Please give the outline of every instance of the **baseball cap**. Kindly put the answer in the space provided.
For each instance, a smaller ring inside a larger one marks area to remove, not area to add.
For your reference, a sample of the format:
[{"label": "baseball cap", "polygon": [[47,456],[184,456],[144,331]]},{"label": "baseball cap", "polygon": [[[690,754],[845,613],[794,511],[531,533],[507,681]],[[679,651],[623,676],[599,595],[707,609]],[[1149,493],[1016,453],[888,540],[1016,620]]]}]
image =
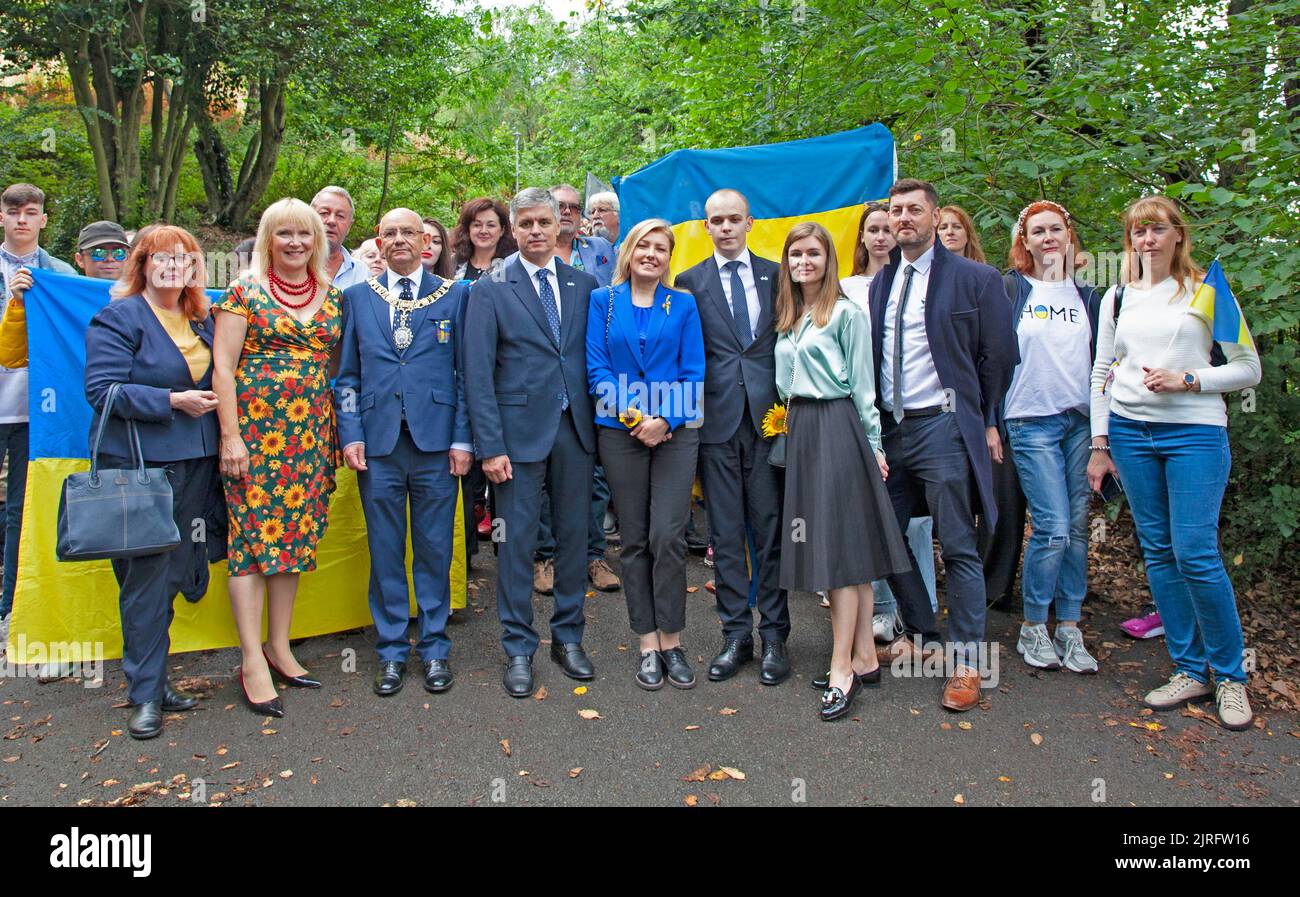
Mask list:
[{"label": "baseball cap", "polygon": [[77,250],[80,251],[98,246],[109,245],[129,245],[125,230],[117,223],[105,220],[93,222],[82,228],[79,234],[77,242]]}]

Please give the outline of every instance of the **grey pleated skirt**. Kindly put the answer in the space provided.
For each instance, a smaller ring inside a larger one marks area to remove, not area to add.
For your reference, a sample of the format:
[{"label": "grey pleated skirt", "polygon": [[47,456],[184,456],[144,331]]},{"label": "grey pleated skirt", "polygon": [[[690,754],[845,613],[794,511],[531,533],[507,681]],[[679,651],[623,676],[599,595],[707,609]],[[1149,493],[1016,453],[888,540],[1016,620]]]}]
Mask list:
[{"label": "grey pleated skirt", "polygon": [[827,590],[872,582],[889,574],[905,572],[911,567],[884,480],[851,398],[820,400],[794,397],[789,407],[780,579],[782,589],[808,591]]}]

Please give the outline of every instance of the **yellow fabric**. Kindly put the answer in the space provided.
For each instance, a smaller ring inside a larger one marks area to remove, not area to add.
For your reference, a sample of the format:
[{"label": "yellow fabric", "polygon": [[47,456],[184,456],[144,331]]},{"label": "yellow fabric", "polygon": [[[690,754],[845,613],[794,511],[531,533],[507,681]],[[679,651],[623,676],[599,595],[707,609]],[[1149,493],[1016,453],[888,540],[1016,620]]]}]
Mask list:
[{"label": "yellow fabric", "polygon": [[[119,658],[122,648],[117,586],[108,561],[60,563],[55,556],[59,498],[65,476],[90,467],[86,459],[40,459],[29,463],[19,567],[7,655],[12,663],[43,663],[48,646],[58,643],[102,643],[102,658]],[[301,576],[291,632],[293,639],[372,625],[368,603],[369,555],[355,472],[340,468],[337,489],[332,498],[329,527],[318,548],[318,570]],[[177,596],[171,634],[171,653],[235,646],[238,642],[226,588],[226,563],[211,564],[211,584],[205,597],[194,605]],[[466,607],[466,575],[464,530],[458,496],[451,575],[452,608]],[[408,539],[408,583],[413,552]],[[417,612],[411,592],[411,615]]]},{"label": "yellow fabric", "polygon": [[211,351],[207,345],[192,328],[189,320],[182,312],[162,309],[148,302],[150,307],[187,362],[193,381],[197,384],[206,373],[211,363]]},{"label": "yellow fabric", "polygon": [[[795,224],[805,221],[815,221],[826,227],[835,242],[840,276],[845,277],[852,273],[854,248],[864,203],[814,214],[780,218],[755,219],[746,244],[752,253],[774,261],[780,261],[786,235]],[[675,244],[670,267],[673,277],[713,254],[714,249],[703,220],[692,220],[673,225]]]},{"label": "yellow fabric", "polygon": [[6,306],[3,318],[0,322],[0,366],[13,369],[27,368],[28,364],[28,345],[26,327],[25,302],[10,301]]}]

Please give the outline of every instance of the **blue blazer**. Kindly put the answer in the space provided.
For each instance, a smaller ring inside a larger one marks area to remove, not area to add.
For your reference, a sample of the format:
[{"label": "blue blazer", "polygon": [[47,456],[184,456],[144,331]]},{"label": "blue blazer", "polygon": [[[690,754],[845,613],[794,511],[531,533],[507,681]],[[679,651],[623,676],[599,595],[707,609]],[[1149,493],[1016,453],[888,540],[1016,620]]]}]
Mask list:
[{"label": "blue blazer", "polygon": [[567,392],[572,419],[582,446],[590,454],[596,451],[592,401],[588,389],[585,354],[587,321],[586,302],[598,285],[593,276],[556,261],[562,336],[557,346],[535,288],[518,258],[503,267],[500,277],[483,276],[471,288],[466,308],[464,345],[467,400],[476,456],[481,459],[507,454],[514,463],[544,461],[553,449]]},{"label": "blue blazer", "polygon": [[[986,427],[998,425],[1003,401],[1014,367],[1019,363],[1018,344],[1012,325],[1011,304],[998,270],[950,252],[936,239],[925,301],[925,326],[931,353],[942,388],[953,391],[953,409],[976,481],[984,515],[992,526],[996,521],[996,502],[993,494],[991,461],[984,433]],[[901,267],[901,250],[895,246],[889,263],[872,282],[869,291],[875,371],[878,383],[884,359],[883,328],[885,309],[893,281]],[[877,403],[883,419],[888,416],[878,390]]]},{"label": "blue blazer", "polygon": [[692,294],[658,285],[651,308],[645,351],[641,351],[629,281],[616,286],[599,288],[591,293],[587,329],[587,370],[591,392],[595,400],[595,423],[600,426],[624,429],[617,416],[632,404],[648,415],[663,417],[673,430],[684,424],[698,425],[704,420],[702,411],[705,365],[703,334],[698,309]]},{"label": "blue blazer", "polygon": [[[196,418],[170,408],[170,393],[196,389],[212,389],[212,365],[197,383],[192,378],[188,364],[143,295],[135,295],[111,302],[94,316],[86,333],[85,395],[94,412],[88,438],[92,447],[107,391],[114,382],[124,384],[116,397],[111,417],[106,424],[100,452],[130,458],[131,450],[124,419],[135,420],[145,461],[162,463],[213,456],[219,451],[219,429],[215,410]],[[210,316],[202,322],[190,322],[195,332],[211,349],[214,327]]]},{"label": "blue blazer", "polygon": [[[409,323],[414,341],[402,352],[394,344],[389,305],[364,281],[344,290],[340,365],[335,384],[335,397],[341,446],[363,441],[367,456],[381,457],[394,452],[404,411],[413,442],[423,452],[446,452],[453,443],[471,444],[463,371],[460,364],[467,284],[457,281],[438,301],[412,312]],[[416,297],[426,297],[444,284],[440,278],[422,270]]]}]

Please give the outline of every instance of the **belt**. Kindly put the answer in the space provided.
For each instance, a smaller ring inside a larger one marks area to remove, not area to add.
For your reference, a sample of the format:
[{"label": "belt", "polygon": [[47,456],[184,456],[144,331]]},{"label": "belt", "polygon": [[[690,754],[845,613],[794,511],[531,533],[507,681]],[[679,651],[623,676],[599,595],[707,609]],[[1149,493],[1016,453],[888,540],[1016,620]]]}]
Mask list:
[{"label": "belt", "polygon": [[937,405],[914,409],[905,409],[903,413],[904,419],[911,418],[923,418],[935,416],[945,411],[945,405]]}]

